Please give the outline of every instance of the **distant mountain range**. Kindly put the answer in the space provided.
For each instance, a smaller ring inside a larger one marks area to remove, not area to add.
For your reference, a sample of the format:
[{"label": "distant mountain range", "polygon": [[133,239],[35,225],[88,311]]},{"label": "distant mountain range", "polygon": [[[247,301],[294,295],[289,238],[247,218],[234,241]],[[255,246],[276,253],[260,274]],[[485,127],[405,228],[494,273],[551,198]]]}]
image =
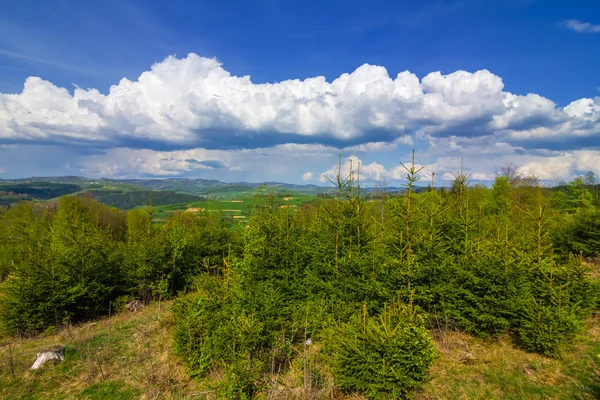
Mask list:
[{"label": "distant mountain range", "polygon": [[[0,205],[12,205],[19,201],[28,199],[45,201],[52,200],[65,195],[81,195],[92,197],[105,204],[123,209],[128,209],[147,204],[151,201],[154,205],[163,205],[214,199],[234,199],[255,196],[262,187],[264,194],[289,195],[293,194],[317,196],[334,192],[333,186],[322,186],[311,184],[292,184],[281,182],[252,183],[248,182],[222,182],[217,180],[172,178],[158,179],[114,179],[102,178],[96,179],[77,176],[55,176],[51,177],[32,177],[20,179],[0,180]],[[365,192],[380,192],[384,189],[379,186],[362,186]],[[384,190],[388,193],[402,192],[404,188],[387,186]],[[417,191],[427,190],[427,187],[418,187]]]},{"label": "distant mountain range", "polygon": [[[332,190],[331,186],[324,186],[312,184],[294,184],[274,181],[266,182],[223,182],[218,180],[206,179],[174,178],[123,179],[103,178],[96,179],[78,176],[55,176],[51,177],[32,177],[19,179],[1,180],[0,178],[0,183],[26,183],[37,182],[60,183],[83,184],[107,184],[114,183],[137,186],[157,190],[175,190],[183,193],[206,194],[213,189],[234,188],[238,187],[257,188],[263,185],[269,188],[276,188],[294,190],[303,192],[326,193]],[[367,185],[363,187],[368,191],[374,191],[381,190],[381,187],[371,187]],[[400,191],[404,188],[398,187],[386,187],[386,191]]]},{"label": "distant mountain range", "polygon": [[310,188],[327,190],[328,188],[323,186],[311,184],[306,184],[300,185],[281,182],[264,182],[260,183],[244,182],[224,182],[216,180],[208,179],[172,178],[157,178],[139,179],[135,178],[127,179],[101,178],[90,178],[79,176],[49,176],[45,177],[33,177],[13,179],[0,179],[0,183],[27,183],[36,182],[59,183],[110,183],[108,182],[127,184],[132,184],[155,189],[168,184],[189,184],[200,185],[209,187],[214,186],[239,186],[258,187],[264,184],[268,186],[278,186],[288,188]]}]

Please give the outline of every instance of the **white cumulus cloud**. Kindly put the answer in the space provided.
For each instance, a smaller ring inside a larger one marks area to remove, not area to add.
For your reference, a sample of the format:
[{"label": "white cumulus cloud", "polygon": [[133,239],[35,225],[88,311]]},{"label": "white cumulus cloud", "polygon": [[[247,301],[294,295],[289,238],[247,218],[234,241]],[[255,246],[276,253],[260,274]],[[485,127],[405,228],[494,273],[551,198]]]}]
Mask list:
[{"label": "white cumulus cloud", "polygon": [[600,24],[594,24],[586,22],[581,21],[576,19],[572,19],[563,21],[562,25],[572,30],[579,32],[596,33],[600,32]]},{"label": "white cumulus cloud", "polygon": [[352,171],[355,178],[359,178],[362,180],[370,180],[379,181],[384,179],[386,174],[386,170],[384,166],[375,162],[368,164],[364,164],[358,157],[351,155],[344,160],[341,165],[338,164],[334,165],[329,169],[320,174],[320,182],[327,182],[332,179],[334,182],[338,174],[340,175],[342,179],[348,177]]},{"label": "white cumulus cloud", "polygon": [[[376,162],[372,162],[368,164],[362,162],[360,158],[353,155],[343,160],[341,166],[337,164],[320,174],[320,182],[326,182],[330,180],[334,181],[339,172],[342,178],[348,177],[352,169],[356,180],[359,176],[361,181],[374,182],[388,180],[395,180],[402,181],[406,180],[407,175],[407,171],[401,164],[388,169],[382,165]],[[418,172],[417,176],[423,180],[430,180],[433,172],[431,166],[415,163],[414,167]],[[410,163],[403,164],[410,169],[411,167]]]},{"label": "white cumulus cloud", "polygon": [[380,150],[385,147],[411,143],[413,133],[425,138],[456,136],[470,137],[496,135],[507,141],[540,141],[542,148],[546,140],[569,142],[570,138],[597,140],[600,136],[599,99],[579,99],[562,109],[550,100],[535,94],[517,95],[504,91],[503,80],[486,69],[474,72],[458,71],[445,75],[434,71],[421,79],[406,70],[392,77],[384,67],[366,64],[329,82],[323,76],[262,84],[253,83],[249,76],[233,76],[215,59],[190,54],[184,58],[168,57],[141,74],[136,80],[123,79],[105,94],[95,89],[75,88],[72,93],[38,77],[28,77],[20,94],[0,94],[0,143],[19,143],[65,145],[91,145],[104,148],[121,147],[154,149],[181,148],[233,149],[266,147],[286,143],[312,143],[341,148],[357,146],[357,151]]},{"label": "white cumulus cloud", "polygon": [[302,175],[302,180],[305,181],[309,181],[313,179],[313,173],[311,172],[306,172],[306,173]]},{"label": "white cumulus cloud", "polygon": [[580,150],[578,151],[564,152],[558,155],[554,155],[545,157],[535,157],[530,161],[521,166],[520,171],[526,175],[535,175],[544,180],[568,180],[574,178],[576,175],[591,171],[596,174],[600,174],[600,151],[596,150]]}]

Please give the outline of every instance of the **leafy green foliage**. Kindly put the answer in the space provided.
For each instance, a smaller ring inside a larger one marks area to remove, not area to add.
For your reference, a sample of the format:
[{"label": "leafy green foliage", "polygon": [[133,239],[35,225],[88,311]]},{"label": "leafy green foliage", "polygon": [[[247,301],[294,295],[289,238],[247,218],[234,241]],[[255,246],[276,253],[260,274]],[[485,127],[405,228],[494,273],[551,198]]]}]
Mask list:
[{"label": "leafy green foliage", "polygon": [[[460,329],[485,337],[517,332],[523,347],[555,357],[567,346],[597,303],[596,287],[581,259],[555,257],[549,228],[559,231],[561,211],[552,207],[548,191],[536,186],[535,179],[525,179],[515,186],[506,178],[498,178],[492,189],[468,186],[468,176],[458,172],[449,191],[415,191],[419,170],[414,163],[405,166],[408,184],[402,196],[389,197],[382,195],[374,202],[361,194],[356,170],[331,180],[336,191],[331,196],[293,213],[269,203],[257,208],[243,234],[243,251],[235,255],[227,267],[218,271],[224,275],[200,286],[200,300],[193,294],[179,302],[175,334],[176,348],[195,374],[202,375],[212,368],[224,370],[226,378],[222,383],[229,396],[249,395],[259,388],[259,377],[269,372],[267,354],[276,354],[281,366],[299,356],[298,348],[306,337],[325,341],[338,385],[374,398],[409,397],[424,380],[434,353],[425,325],[441,318]],[[238,336],[243,325],[241,318],[251,318],[257,334],[251,347],[240,347]],[[423,309],[433,318],[425,319],[416,309]],[[363,306],[370,310],[370,317],[359,314]],[[582,240],[593,246],[593,235]],[[235,351],[225,344],[237,343]]]},{"label": "leafy green foliage", "polygon": [[435,355],[435,348],[422,319],[411,305],[393,305],[388,307],[377,317],[366,316],[366,306],[363,315],[358,314],[346,323],[334,328],[326,343],[332,355],[336,382],[343,388],[350,391],[357,391],[364,394],[371,399],[392,399],[412,397],[415,389],[422,386]]},{"label": "leafy green foliage", "polygon": [[460,262],[451,266],[444,271],[447,284],[438,286],[434,289],[440,297],[439,310],[459,327],[464,330],[484,337],[504,334],[512,327],[522,307],[524,297],[528,292],[528,283],[526,279],[526,271],[520,263],[514,263],[507,266],[503,261],[493,257],[482,256],[467,263]]},{"label": "leafy green foliage", "polygon": [[203,275],[195,280],[196,292],[191,295],[178,298],[173,308],[175,318],[174,335],[174,351],[185,360],[192,375],[202,377],[213,368],[224,368],[225,378],[217,388],[223,398],[249,398],[256,390],[256,382],[263,371],[264,349],[268,341],[264,334],[264,324],[253,315],[236,308],[235,300],[225,281],[221,278]]},{"label": "leafy green foliage", "polygon": [[512,202],[512,194],[513,190],[510,181],[509,177],[497,177],[492,188],[492,194],[490,204],[490,208],[493,213],[500,217],[501,222],[506,222],[511,210]]},{"label": "leafy green foliage", "polygon": [[576,307],[569,307],[553,305],[545,305],[538,301],[532,300],[526,304],[522,321],[519,327],[518,335],[525,348],[532,351],[539,352],[551,357],[560,357],[567,346],[577,333],[582,332],[582,322],[578,315],[578,311]]},{"label": "leafy green foliage", "polygon": [[560,254],[577,254],[582,253],[584,257],[600,257],[600,212],[592,208],[586,208],[578,212],[570,218],[570,222],[564,225],[561,229],[557,229],[554,234],[554,243],[556,243],[556,247]]},{"label": "leafy green foliage", "polygon": [[235,242],[227,226],[217,218],[205,216],[188,216],[174,219],[166,227],[158,228],[153,226],[146,210],[135,210],[128,214],[102,205],[91,199],[71,196],[61,198],[58,207],[45,207],[31,203],[23,203],[2,214],[0,222],[0,237],[9,242],[12,246],[2,247],[0,253],[0,265],[4,280],[0,285],[0,328],[4,333],[29,335],[70,322],[86,320],[108,313],[114,301],[128,295],[146,302],[154,298],[165,299],[188,286],[192,275],[209,270],[214,271]]},{"label": "leafy green foliage", "polygon": [[3,283],[0,291],[2,312],[2,327],[5,332],[27,334],[36,332],[50,326],[57,326],[66,322],[92,318],[108,310],[110,299],[118,293],[121,259],[121,255],[112,240],[112,233],[107,229],[103,229],[101,215],[104,210],[96,204],[73,197],[63,197],[58,212],[53,218],[43,218],[38,222],[43,230],[39,235],[35,244],[29,244],[8,279]]}]

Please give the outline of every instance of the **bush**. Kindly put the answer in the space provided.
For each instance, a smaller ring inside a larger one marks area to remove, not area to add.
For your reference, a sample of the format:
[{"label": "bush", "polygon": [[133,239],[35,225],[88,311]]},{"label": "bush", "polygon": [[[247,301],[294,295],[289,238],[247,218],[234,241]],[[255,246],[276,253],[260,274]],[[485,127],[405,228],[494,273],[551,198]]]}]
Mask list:
[{"label": "bush", "polygon": [[555,231],[553,235],[554,246],[559,254],[563,256],[570,254],[581,254],[586,258],[600,256],[600,212],[593,209],[585,209],[575,214],[571,223]]},{"label": "bush", "polygon": [[203,376],[215,360],[226,359],[230,358],[230,350],[227,346],[232,335],[229,329],[231,313],[230,300],[225,287],[218,278],[202,275],[196,279],[197,292],[177,298],[172,308],[174,319],[174,350],[186,363],[193,376]]},{"label": "bush", "polygon": [[464,262],[457,260],[450,265],[444,267],[444,275],[445,281],[434,287],[434,293],[439,294],[440,301],[439,308],[443,314],[455,323],[460,329],[484,338],[499,336],[508,332],[517,322],[522,305],[528,293],[527,271],[521,263],[513,262],[506,267],[502,260],[492,255],[485,255],[477,259]]},{"label": "bush", "polygon": [[258,382],[261,376],[263,364],[259,362],[252,362],[252,360],[245,360],[239,359],[232,363],[227,363],[223,364],[224,378],[215,385],[216,393],[219,399],[227,400],[234,399],[244,400],[253,398],[258,388]]},{"label": "bush", "polygon": [[335,383],[346,390],[359,392],[371,399],[385,399],[408,398],[413,396],[414,390],[422,386],[435,355],[434,346],[421,317],[412,306],[396,305],[388,308],[378,317],[368,317],[365,312],[361,315],[357,315],[349,322],[333,329],[332,333],[325,343],[331,355]]},{"label": "bush", "polygon": [[[61,198],[59,212],[53,217],[29,221],[41,231],[34,246],[27,246],[21,257],[15,262],[14,269],[6,280],[0,286],[0,330],[9,334],[34,334],[52,327],[58,327],[67,322],[76,322],[93,318],[108,313],[110,302],[119,295],[122,285],[121,267],[123,256],[113,238],[114,231],[100,225],[105,222],[101,217],[111,217],[111,210],[84,199],[73,197]],[[115,221],[120,216],[115,212]]]},{"label": "bush", "polygon": [[518,336],[524,347],[528,350],[541,353],[551,357],[557,358],[561,356],[565,348],[573,339],[576,334],[582,332],[582,323],[579,317],[579,311],[574,307],[559,307],[555,305],[547,306],[534,300],[526,308],[518,332]]},{"label": "bush", "polygon": [[237,308],[229,290],[223,279],[205,274],[196,279],[197,292],[177,298],[173,307],[174,323],[174,349],[176,354],[186,362],[192,376],[201,377],[212,369],[223,369],[225,376],[224,380],[218,385],[217,390],[225,398],[250,398],[257,389],[257,381],[263,369],[264,325],[251,314]]}]

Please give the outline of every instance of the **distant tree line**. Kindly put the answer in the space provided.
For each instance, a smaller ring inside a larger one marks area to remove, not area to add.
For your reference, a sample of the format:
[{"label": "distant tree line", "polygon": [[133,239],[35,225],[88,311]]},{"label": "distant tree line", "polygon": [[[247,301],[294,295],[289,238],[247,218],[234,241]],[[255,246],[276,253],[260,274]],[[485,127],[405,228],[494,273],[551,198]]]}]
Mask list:
[{"label": "distant tree line", "polygon": [[0,183],[0,192],[11,192],[14,194],[26,195],[28,197],[42,200],[46,200],[58,197],[78,191],[82,188],[78,184],[55,183],[36,182],[32,183],[28,183],[10,184]]},{"label": "distant tree line", "polygon": [[120,191],[90,190],[83,194],[84,197],[93,198],[110,207],[114,207],[123,210],[132,209],[136,207],[149,205],[151,204],[156,206],[174,204],[203,201],[209,199],[205,196],[200,196],[170,191],[154,191],[148,190],[124,192]]}]

